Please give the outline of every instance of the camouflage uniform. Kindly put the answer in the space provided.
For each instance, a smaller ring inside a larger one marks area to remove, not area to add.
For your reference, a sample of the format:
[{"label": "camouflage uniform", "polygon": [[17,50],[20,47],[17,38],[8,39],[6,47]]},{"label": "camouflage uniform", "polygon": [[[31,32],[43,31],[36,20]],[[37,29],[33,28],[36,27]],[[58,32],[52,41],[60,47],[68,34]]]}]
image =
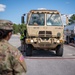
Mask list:
[{"label": "camouflage uniform", "polygon": [[[24,61],[24,58],[18,49],[9,44],[8,41],[7,41],[3,39],[1,40],[0,41],[0,75],[26,75],[26,71],[27,71],[26,65]],[[13,28],[9,26],[10,25],[6,25],[4,26],[4,30],[5,29],[9,29],[9,27],[12,29]],[[3,29],[1,26],[1,23],[0,25],[0,29]],[[6,28],[5,27],[6,26]]]}]

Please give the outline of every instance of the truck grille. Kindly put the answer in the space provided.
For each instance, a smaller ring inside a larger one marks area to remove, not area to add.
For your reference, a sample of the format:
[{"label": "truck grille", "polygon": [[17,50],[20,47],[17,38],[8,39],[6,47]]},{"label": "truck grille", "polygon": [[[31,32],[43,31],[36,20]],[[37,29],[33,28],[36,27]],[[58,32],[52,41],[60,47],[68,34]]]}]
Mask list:
[{"label": "truck grille", "polygon": [[45,31],[39,31],[39,34],[45,34]]},{"label": "truck grille", "polygon": [[46,31],[46,34],[52,34],[52,32],[50,31]]},{"label": "truck grille", "polygon": [[45,37],[51,37],[52,36],[52,32],[50,31],[39,31],[39,37],[42,37],[40,38]]}]

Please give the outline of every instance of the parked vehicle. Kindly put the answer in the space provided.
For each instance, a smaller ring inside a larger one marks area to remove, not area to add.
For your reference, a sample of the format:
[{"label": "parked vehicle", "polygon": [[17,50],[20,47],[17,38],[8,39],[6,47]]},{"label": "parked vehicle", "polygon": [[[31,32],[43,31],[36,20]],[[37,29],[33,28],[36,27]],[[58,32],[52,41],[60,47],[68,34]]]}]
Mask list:
[{"label": "parked vehicle", "polygon": [[[27,15],[27,22],[26,24],[27,30],[25,30],[25,34],[26,36],[25,40],[26,50],[26,55],[28,56],[32,55],[32,51],[35,49],[36,50],[40,49],[47,50],[53,50],[55,51],[57,56],[62,56],[63,54],[63,41],[64,43],[63,35],[64,35],[63,33],[64,27],[62,23],[61,16],[60,12],[59,12],[56,10],[31,10]],[[22,23],[24,23],[24,17],[25,13],[22,17]]]}]

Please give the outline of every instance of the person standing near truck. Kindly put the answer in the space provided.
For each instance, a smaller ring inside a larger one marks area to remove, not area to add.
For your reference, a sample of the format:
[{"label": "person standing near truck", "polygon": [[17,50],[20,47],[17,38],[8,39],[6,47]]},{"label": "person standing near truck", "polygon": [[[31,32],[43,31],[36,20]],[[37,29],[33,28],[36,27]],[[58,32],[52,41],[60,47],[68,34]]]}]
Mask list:
[{"label": "person standing near truck", "polygon": [[21,43],[21,52],[24,56],[25,50],[25,37],[24,33],[21,33],[20,39]]},{"label": "person standing near truck", "polygon": [[13,29],[13,27],[12,22],[8,21],[9,22],[5,21],[0,21],[0,75],[26,75],[27,68],[25,62],[24,63],[24,58],[18,49],[13,46],[8,43],[10,42],[8,42],[11,37]]}]

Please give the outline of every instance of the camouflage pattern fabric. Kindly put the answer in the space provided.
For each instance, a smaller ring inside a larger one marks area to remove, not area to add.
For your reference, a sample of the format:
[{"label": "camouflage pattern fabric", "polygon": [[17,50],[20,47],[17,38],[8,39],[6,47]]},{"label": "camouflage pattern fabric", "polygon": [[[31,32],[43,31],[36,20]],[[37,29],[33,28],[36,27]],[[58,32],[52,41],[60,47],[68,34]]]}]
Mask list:
[{"label": "camouflage pattern fabric", "polygon": [[0,20],[0,29],[11,30],[13,30],[13,23],[11,21],[7,21],[3,20],[4,21]]},{"label": "camouflage pattern fabric", "polygon": [[0,43],[0,75],[26,75],[27,68],[25,63],[24,58],[20,52],[18,52],[20,51],[8,43],[9,42],[5,40],[1,40]]}]

